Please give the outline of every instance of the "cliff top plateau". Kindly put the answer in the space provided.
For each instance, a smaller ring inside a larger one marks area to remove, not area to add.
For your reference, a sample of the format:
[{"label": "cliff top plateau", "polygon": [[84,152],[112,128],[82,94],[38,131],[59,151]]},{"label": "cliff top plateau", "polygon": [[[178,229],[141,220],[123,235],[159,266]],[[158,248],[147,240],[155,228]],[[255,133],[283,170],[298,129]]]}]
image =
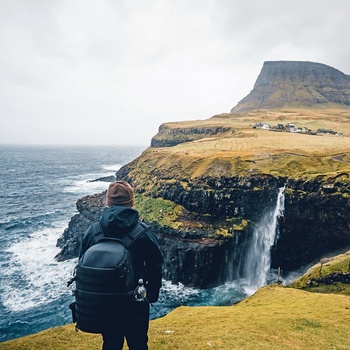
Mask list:
[{"label": "cliff top plateau", "polygon": [[147,183],[153,187],[155,178],[178,179],[185,183],[201,177],[242,177],[260,174],[268,174],[279,177],[287,177],[304,180],[324,175],[336,176],[344,172],[349,173],[350,169],[350,109],[295,109],[256,110],[240,114],[221,114],[206,120],[166,123],[159,128],[159,132],[152,140],[152,147],[148,148],[143,154],[120,171],[120,175],[127,174],[138,185],[147,191]]},{"label": "cliff top plateau", "polygon": [[350,76],[343,73],[336,69],[326,65],[318,63],[297,61],[269,61],[265,62],[254,86],[253,90],[232,109],[230,113],[240,113],[256,109],[286,108],[290,107],[323,108],[330,108],[341,107],[350,105]]}]

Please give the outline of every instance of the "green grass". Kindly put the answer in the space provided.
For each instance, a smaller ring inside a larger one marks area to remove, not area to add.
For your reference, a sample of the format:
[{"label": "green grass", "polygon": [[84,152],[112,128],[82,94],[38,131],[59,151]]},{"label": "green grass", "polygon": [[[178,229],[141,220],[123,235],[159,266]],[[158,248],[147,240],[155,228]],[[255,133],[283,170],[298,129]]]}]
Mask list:
[{"label": "green grass", "polygon": [[[310,288],[307,281],[339,271],[348,272],[350,261],[350,250],[346,253],[322,260],[322,268],[320,263],[316,264],[290,286],[269,285],[260,289],[250,297],[233,306],[211,307],[179,307],[164,317],[150,321],[149,341],[150,349],[164,350],[205,349],[236,350],[333,350],[350,350],[350,336],[349,328],[350,314],[350,285],[335,284],[326,286],[320,286],[316,289]],[[94,335],[75,331],[74,325],[68,325],[60,327],[53,328],[22,338],[0,343],[0,350],[40,350],[101,349],[101,335]],[[124,350],[128,348],[124,344]]]},{"label": "green grass", "polygon": [[[164,317],[150,322],[149,343],[150,349],[164,350],[207,349],[234,350],[278,350],[282,349],[301,350],[348,350],[350,342],[349,322],[350,318],[350,296],[329,294],[310,293],[301,290],[272,285],[260,289],[252,296],[233,306],[213,307],[182,307],[178,308]],[[80,332],[76,333],[72,324],[51,329],[16,340],[0,343],[0,350],[56,350],[87,349],[92,350],[101,348],[101,337]]]},{"label": "green grass", "polygon": [[290,287],[302,289],[306,291],[322,293],[332,293],[350,295],[350,285],[337,282],[328,286],[323,283],[317,282],[318,279],[323,278],[330,274],[339,272],[348,273],[350,272],[350,250],[346,252],[330,258],[321,259],[320,262],[311,267],[304,275],[294,281]]},{"label": "green grass", "polygon": [[141,195],[135,195],[135,207],[140,213],[141,218],[149,222],[156,222],[162,226],[167,226],[172,228],[177,229],[183,224],[178,220],[179,216],[183,213],[184,208],[169,200],[165,200],[161,198],[153,198]]}]

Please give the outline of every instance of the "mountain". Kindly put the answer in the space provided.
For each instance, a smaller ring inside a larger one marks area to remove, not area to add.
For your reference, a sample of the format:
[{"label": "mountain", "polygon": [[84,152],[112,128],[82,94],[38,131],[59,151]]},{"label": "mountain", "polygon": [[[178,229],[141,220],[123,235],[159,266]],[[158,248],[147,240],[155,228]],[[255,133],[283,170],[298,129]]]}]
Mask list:
[{"label": "mountain", "polygon": [[293,61],[268,61],[263,64],[262,69],[251,92],[236,105],[231,111],[231,113],[242,113],[250,110],[263,109],[288,108],[292,107],[305,108],[337,108],[350,106],[350,76],[345,74],[338,70],[327,65],[313,62]]},{"label": "mountain", "polygon": [[[279,237],[271,250],[271,267],[285,271],[292,271],[316,261],[330,253],[350,246],[350,114],[348,89],[349,77],[333,68],[320,64],[297,62],[266,62],[251,94],[233,110],[242,108],[242,112],[228,113],[214,116],[209,119],[166,123],[160,126],[149,147],[136,159],[122,167],[116,174],[116,178],[130,182],[135,189],[136,197],[135,207],[139,210],[142,219],[150,223],[164,252],[164,278],[173,282],[200,288],[209,288],[241,276],[242,269],[248,260],[247,249],[250,245],[256,228],[261,226],[261,219],[275,209],[279,191],[284,187],[285,215],[278,220]],[[62,260],[76,256],[83,232],[92,221],[97,219],[103,206],[104,194],[99,194],[78,200],[77,207],[79,213],[72,219],[58,244],[63,249],[57,259]],[[272,92],[283,94],[282,82],[294,92],[282,106],[296,106],[288,108],[274,108],[273,104],[281,103]],[[317,103],[318,108],[312,107],[311,95],[316,93],[316,88],[323,93],[324,103]],[[300,96],[296,94],[296,86],[300,86]],[[253,110],[243,111],[244,106]]]}]

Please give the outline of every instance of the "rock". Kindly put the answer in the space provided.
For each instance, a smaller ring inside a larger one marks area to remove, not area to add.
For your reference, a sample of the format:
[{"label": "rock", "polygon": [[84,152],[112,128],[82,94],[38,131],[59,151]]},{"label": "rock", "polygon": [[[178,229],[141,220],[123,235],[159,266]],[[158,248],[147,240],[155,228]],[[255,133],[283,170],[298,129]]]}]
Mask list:
[{"label": "rock", "polygon": [[114,182],[116,179],[114,175],[109,175],[111,176],[102,177],[97,179],[87,181],[90,182]]},{"label": "rock", "polygon": [[321,284],[326,285],[335,284],[339,282],[343,284],[350,284],[350,273],[346,273],[339,271],[341,272],[333,272],[325,276],[320,277],[315,281],[318,285]]},{"label": "rock", "polygon": [[310,62],[294,61],[267,61],[263,66],[252,91],[235,106],[230,113],[240,113],[257,109],[270,109],[292,107],[302,108],[303,107],[314,108],[327,107],[325,106],[333,107],[337,105],[350,106],[350,76],[345,74],[334,68],[323,64]]},{"label": "rock", "polygon": [[152,138],[151,143],[151,147],[169,147],[186,142],[197,140],[219,134],[220,133],[226,133],[232,130],[228,127],[216,126],[190,127],[169,128],[166,124],[162,124],[159,128],[158,134]]},{"label": "rock", "polygon": [[288,181],[288,186],[286,190],[285,207],[285,213],[283,221],[280,224],[280,237],[276,245],[272,254],[272,264],[275,266],[283,266],[284,269],[289,271],[294,270],[302,266],[315,262],[328,253],[342,249],[350,246],[350,218],[348,214],[350,209],[350,203],[347,195],[343,195],[341,189],[346,193],[349,193],[349,184],[344,184],[336,183],[340,190],[336,194],[323,191],[322,181],[315,180],[305,186],[298,182]]},{"label": "rock", "polygon": [[55,259],[58,261],[62,261],[73,258],[78,256],[80,246],[83,235],[93,221],[97,221],[99,219],[102,210],[105,205],[105,192],[91,196],[87,196],[77,201],[77,208],[80,213],[72,217],[68,225],[68,227],[57,241],[57,247],[61,247],[61,251],[56,255]]}]

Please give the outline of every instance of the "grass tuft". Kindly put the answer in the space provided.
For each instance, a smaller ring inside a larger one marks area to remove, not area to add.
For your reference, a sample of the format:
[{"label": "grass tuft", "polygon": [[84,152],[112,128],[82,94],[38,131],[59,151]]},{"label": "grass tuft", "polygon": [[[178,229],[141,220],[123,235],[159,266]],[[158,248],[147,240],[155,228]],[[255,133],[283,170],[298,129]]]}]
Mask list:
[{"label": "grass tuft", "polygon": [[183,213],[183,207],[169,200],[165,200],[161,198],[153,198],[138,194],[135,197],[135,208],[139,211],[141,218],[148,222],[156,222],[162,226],[167,226],[172,228],[177,229],[183,225],[179,219],[178,221],[179,216]]}]

